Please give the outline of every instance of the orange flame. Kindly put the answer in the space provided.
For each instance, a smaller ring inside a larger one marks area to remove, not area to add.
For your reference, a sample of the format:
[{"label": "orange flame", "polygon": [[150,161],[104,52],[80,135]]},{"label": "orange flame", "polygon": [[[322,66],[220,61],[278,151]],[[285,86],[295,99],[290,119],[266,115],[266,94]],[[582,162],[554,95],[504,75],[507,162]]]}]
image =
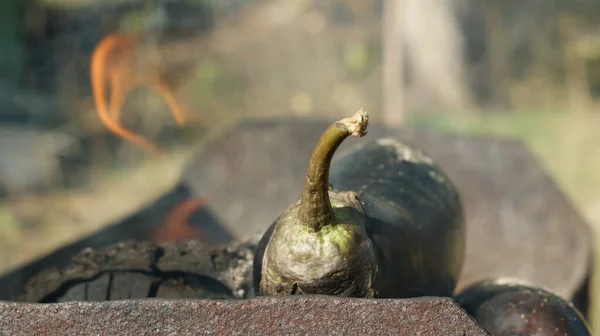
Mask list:
[{"label": "orange flame", "polygon": [[[157,92],[165,101],[176,123],[180,126],[185,123],[184,113],[172,92],[160,77],[160,64],[146,64],[145,74],[136,73],[134,66],[135,49],[141,42],[138,36],[129,36],[114,34],[109,34],[100,41],[94,50],[91,57],[91,79],[92,93],[97,113],[102,123],[114,134],[140,146],[150,153],[157,153],[157,148],[151,141],[126,129],[120,124],[121,108],[125,102],[128,93],[137,86],[145,86]],[[162,226],[152,234],[154,241],[182,240],[201,237],[202,231],[189,225],[188,220],[193,213],[204,206],[204,201],[200,199],[182,201],[172,210]],[[107,102],[107,86],[109,94]]]},{"label": "orange flame", "polygon": [[[139,36],[127,36],[115,34],[109,34],[100,41],[92,53],[91,62],[91,79],[92,93],[97,113],[101,121],[112,133],[140,146],[150,152],[156,152],[157,148],[152,142],[145,138],[129,131],[120,125],[121,108],[125,101],[128,93],[136,86],[144,85],[157,92],[166,102],[177,124],[182,126],[185,122],[184,113],[168,86],[164,84],[159,74],[159,64],[148,64],[148,74],[140,74],[133,71],[133,60],[135,49],[140,43]],[[109,90],[108,105],[107,102],[106,91],[107,85]]]},{"label": "orange flame", "polygon": [[190,226],[189,221],[190,216],[192,216],[194,212],[204,207],[204,201],[200,199],[194,199],[181,202],[170,212],[163,225],[156,230],[152,235],[154,241],[161,242],[176,240],[185,240],[194,238],[198,238],[202,236],[202,231],[197,228]]}]

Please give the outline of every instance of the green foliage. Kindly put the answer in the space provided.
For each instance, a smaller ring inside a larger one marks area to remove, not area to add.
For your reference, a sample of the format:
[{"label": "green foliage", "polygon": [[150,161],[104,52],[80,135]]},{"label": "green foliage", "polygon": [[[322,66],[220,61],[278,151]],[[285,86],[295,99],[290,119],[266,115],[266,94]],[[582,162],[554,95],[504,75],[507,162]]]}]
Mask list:
[{"label": "green foliage", "polygon": [[24,25],[24,16],[22,12],[22,3],[18,1],[0,1],[0,51],[0,79],[6,81],[10,81],[12,85],[19,83],[19,78],[21,74],[22,66],[21,61],[23,60],[22,53],[22,37]]},{"label": "green foliage", "polygon": [[221,75],[218,64],[213,58],[205,58],[198,62],[194,71],[194,78],[195,82],[194,85],[195,89],[194,93],[196,101],[207,101],[215,98],[216,93],[215,91],[217,83]]}]

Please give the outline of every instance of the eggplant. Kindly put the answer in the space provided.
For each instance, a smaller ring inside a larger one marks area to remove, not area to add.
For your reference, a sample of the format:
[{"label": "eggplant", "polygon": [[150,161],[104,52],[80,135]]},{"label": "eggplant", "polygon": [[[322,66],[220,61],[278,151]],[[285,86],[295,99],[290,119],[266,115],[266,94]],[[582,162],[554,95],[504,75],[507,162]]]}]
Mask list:
[{"label": "eggplant", "polygon": [[483,327],[493,336],[518,336],[549,335],[576,336],[593,335],[586,320],[573,304],[565,300],[548,289],[538,287],[515,278],[497,278],[483,280],[470,286],[455,297],[456,302],[472,316]]},{"label": "eggplant", "polygon": [[368,298],[374,297],[401,298],[424,296],[452,296],[463,263],[465,250],[465,228],[463,210],[459,195],[454,185],[434,160],[418,149],[390,138],[377,139],[352,148],[338,159],[330,170],[334,153],[347,136],[365,136],[369,115],[361,109],[354,116],[335,122],[326,129],[318,141],[309,160],[306,177],[300,199],[283,212],[267,230],[258,244],[253,267],[253,286],[256,295],[316,294]]}]

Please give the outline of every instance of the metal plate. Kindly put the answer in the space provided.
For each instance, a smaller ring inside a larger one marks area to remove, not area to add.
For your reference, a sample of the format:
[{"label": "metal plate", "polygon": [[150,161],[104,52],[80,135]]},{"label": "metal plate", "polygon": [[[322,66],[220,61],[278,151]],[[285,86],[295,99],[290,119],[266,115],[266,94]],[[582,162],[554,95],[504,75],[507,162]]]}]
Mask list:
[{"label": "metal plate", "polygon": [[246,300],[135,300],[100,302],[73,302],[58,304],[30,304],[0,303],[0,335],[40,335],[50,333],[57,335],[269,335],[453,335],[489,335],[451,299],[427,298],[408,300],[386,300],[344,299],[329,297],[292,296],[288,297],[269,297]]}]

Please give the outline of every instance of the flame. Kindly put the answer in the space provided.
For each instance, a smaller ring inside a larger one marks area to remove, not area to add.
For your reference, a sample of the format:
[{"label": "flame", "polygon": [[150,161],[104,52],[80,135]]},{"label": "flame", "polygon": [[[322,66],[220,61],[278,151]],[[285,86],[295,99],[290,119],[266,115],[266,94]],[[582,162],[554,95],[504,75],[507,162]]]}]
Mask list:
[{"label": "flame", "polygon": [[[185,123],[184,113],[171,91],[161,78],[160,73],[160,64],[148,63],[143,75],[134,71],[134,63],[135,49],[141,42],[138,36],[131,36],[115,34],[109,34],[100,41],[94,50],[91,57],[91,79],[92,93],[97,113],[102,123],[114,134],[140,146],[150,152],[156,152],[157,148],[155,144],[143,137],[127,130],[120,124],[121,108],[125,101],[128,93],[137,86],[146,86],[156,92],[165,100],[176,123],[180,126]],[[108,85],[109,96],[107,105],[106,89]]]},{"label": "flame", "polygon": [[[147,139],[129,131],[120,124],[121,109],[126,100],[127,94],[137,86],[146,86],[160,95],[166,103],[177,125],[184,125],[186,121],[183,111],[169,87],[163,81],[160,74],[160,64],[148,62],[142,74],[135,71],[134,62],[135,50],[142,43],[137,35],[131,35],[109,34],[100,41],[94,50],[91,57],[91,81],[92,93],[97,113],[101,121],[109,131],[122,138],[138,145],[147,151],[153,153],[158,151],[156,145]],[[181,202],[170,212],[165,221],[152,235],[155,241],[183,240],[202,237],[202,230],[189,225],[188,220],[193,213],[204,206],[204,201],[200,199],[193,199]]]},{"label": "flame", "polygon": [[190,225],[188,220],[193,213],[204,207],[204,201],[201,199],[193,199],[189,200],[186,200],[178,204],[169,214],[165,220],[164,224],[155,231],[152,235],[154,241],[161,242],[176,240],[185,240],[193,238],[199,238],[203,235],[201,230]]}]

